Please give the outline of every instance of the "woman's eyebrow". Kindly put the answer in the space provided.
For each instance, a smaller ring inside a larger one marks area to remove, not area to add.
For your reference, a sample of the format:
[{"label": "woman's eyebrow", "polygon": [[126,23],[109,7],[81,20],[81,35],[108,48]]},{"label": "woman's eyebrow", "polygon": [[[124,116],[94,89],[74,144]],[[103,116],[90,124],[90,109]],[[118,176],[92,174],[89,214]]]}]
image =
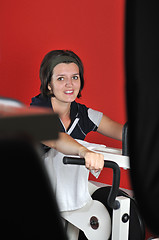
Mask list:
[{"label": "woman's eyebrow", "polygon": [[61,76],[65,76],[65,74],[59,74],[55,75],[56,77]]},{"label": "woman's eyebrow", "polygon": [[[60,74],[54,75],[57,77],[61,76],[65,76],[67,74],[62,73]],[[71,75],[79,75],[79,73],[74,73]]]}]

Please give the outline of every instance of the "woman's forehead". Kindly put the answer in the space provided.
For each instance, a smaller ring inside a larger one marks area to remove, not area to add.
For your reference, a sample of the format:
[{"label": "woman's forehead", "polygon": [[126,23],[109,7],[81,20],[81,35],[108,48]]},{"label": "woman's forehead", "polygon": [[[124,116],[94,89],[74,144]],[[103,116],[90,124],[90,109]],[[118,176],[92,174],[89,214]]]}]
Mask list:
[{"label": "woman's forehead", "polygon": [[53,74],[56,74],[54,75],[59,74],[70,73],[75,74],[79,74],[79,67],[73,62],[69,63],[60,63],[55,66],[53,70]]}]

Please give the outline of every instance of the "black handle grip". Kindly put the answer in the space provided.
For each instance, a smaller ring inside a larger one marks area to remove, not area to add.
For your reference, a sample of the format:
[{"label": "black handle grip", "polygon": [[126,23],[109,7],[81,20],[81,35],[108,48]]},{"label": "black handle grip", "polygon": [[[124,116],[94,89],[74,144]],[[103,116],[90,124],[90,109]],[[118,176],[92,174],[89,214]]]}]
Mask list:
[{"label": "black handle grip", "polygon": [[85,165],[85,159],[84,158],[70,157],[66,157],[66,155],[63,159],[63,163],[66,164],[82,165]]},{"label": "black handle grip", "polygon": [[[116,200],[115,200],[117,196],[119,188],[120,180],[120,169],[117,163],[108,160],[104,160],[104,167],[113,169],[113,181],[112,185],[111,190],[108,197],[107,202],[110,208],[115,209],[119,209],[120,207],[120,203]],[[70,157],[66,157],[66,155],[63,159],[63,163],[66,164],[72,164],[81,165],[85,165],[85,160],[84,158]]]}]

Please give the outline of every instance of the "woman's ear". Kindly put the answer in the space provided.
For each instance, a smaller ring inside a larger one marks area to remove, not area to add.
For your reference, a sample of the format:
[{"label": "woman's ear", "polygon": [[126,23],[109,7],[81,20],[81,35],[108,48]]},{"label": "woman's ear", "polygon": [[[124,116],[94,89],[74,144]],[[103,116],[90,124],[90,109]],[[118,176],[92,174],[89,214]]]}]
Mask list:
[{"label": "woman's ear", "polygon": [[49,96],[54,97],[53,90],[53,89],[50,83],[48,85],[48,91],[49,89],[48,94]]},{"label": "woman's ear", "polygon": [[51,91],[52,89],[49,83],[48,85],[48,90]]}]

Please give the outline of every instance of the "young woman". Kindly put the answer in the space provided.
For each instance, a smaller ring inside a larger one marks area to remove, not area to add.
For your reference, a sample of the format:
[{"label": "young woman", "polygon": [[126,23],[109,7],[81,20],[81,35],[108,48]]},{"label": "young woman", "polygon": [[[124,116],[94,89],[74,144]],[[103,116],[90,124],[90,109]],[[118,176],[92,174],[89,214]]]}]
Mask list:
[{"label": "young woman", "polygon": [[[43,142],[46,153],[45,158],[49,171],[53,172],[52,176],[58,202],[60,207],[60,211],[69,211],[77,209],[85,205],[91,198],[85,184],[88,179],[88,169],[97,171],[102,169],[104,164],[103,155],[94,153],[82,146],[76,141],[73,139],[80,140],[84,140],[87,134],[92,131],[96,131],[106,136],[120,140],[122,140],[122,125],[112,120],[102,113],[91,108],[88,108],[84,105],[77,103],[75,100],[81,96],[81,92],[84,86],[83,65],[81,60],[74,52],[66,50],[55,50],[46,54],[41,64],[40,71],[41,88],[41,93],[32,99],[31,105],[51,108],[56,113],[59,115],[61,131],[61,138],[56,142],[53,141]],[[85,158],[86,162],[86,168],[77,166],[63,166],[61,162],[59,154],[53,150],[54,148],[65,154],[74,154]]]},{"label": "young woman", "polygon": [[44,58],[41,64],[40,70],[41,90],[41,94],[33,98],[31,105],[47,107],[52,108],[54,112],[59,114],[61,125],[61,132],[65,132],[71,136],[75,139],[79,139],[84,140],[87,134],[91,131],[96,131],[106,136],[120,140],[122,140],[122,125],[112,120],[101,112],[88,108],[84,105],[75,102],[75,100],[81,96],[81,92],[84,86],[83,65],[80,59],[74,52],[66,50],[55,50],[48,53]]}]

